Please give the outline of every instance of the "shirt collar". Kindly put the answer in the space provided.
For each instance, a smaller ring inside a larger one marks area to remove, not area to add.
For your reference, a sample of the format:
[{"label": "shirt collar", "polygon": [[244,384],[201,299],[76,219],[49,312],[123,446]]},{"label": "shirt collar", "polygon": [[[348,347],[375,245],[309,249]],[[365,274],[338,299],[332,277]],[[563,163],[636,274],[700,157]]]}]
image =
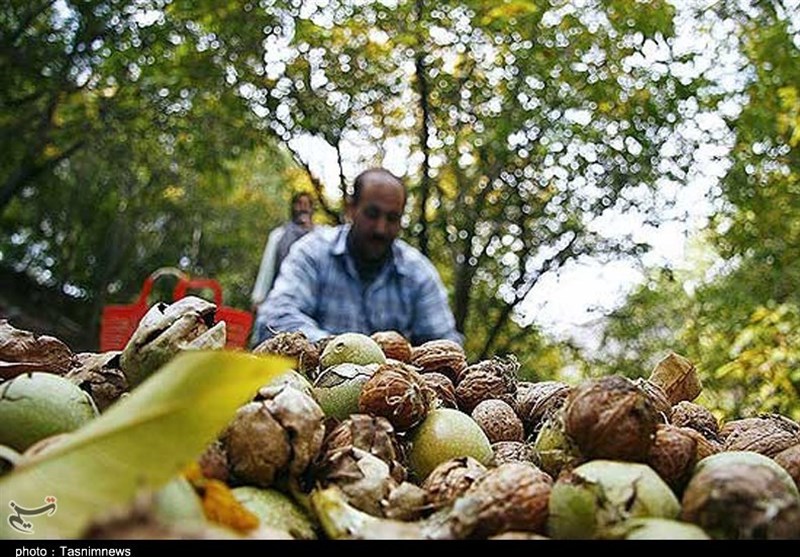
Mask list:
[{"label": "shirt collar", "polygon": [[[411,266],[405,255],[399,240],[395,240],[392,244],[392,263],[398,274],[403,275],[409,275],[413,273]],[[331,248],[332,255],[341,257],[347,255],[347,238],[351,228],[351,224],[345,224],[340,227],[340,230]]]}]

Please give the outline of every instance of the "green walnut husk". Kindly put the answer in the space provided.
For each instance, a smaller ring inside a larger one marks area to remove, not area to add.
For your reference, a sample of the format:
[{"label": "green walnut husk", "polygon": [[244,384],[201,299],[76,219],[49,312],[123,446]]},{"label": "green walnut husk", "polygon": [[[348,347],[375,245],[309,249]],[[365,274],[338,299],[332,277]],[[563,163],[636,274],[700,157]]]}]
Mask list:
[{"label": "green walnut husk", "polygon": [[295,539],[317,539],[316,525],[309,515],[294,501],[286,495],[274,489],[264,489],[248,486],[233,488],[232,493],[239,503],[259,518],[259,525],[289,532]]},{"label": "green walnut husk", "polygon": [[363,385],[375,372],[378,366],[374,365],[365,366],[349,363],[345,363],[330,367],[321,373],[314,383],[313,393],[315,397],[326,416],[335,418],[339,420],[345,420],[352,414],[357,413],[359,409],[359,396]]},{"label": "green walnut husk", "polygon": [[345,333],[337,336],[327,343],[320,356],[319,364],[321,371],[342,363],[351,363],[360,365],[379,364],[386,363],[386,357],[379,345],[371,337],[358,333]]},{"label": "green walnut husk", "polygon": [[548,531],[551,537],[561,539],[589,539],[603,536],[607,530],[631,518],[644,517],[676,518],[680,512],[680,504],[668,486],[650,467],[641,464],[596,460],[584,464],[559,478],[553,488],[549,503]]},{"label": "green walnut husk", "polygon": [[36,372],[19,376],[0,385],[0,444],[7,445],[16,451],[23,452],[36,442],[51,436],[76,430],[96,416],[98,411],[91,397],[70,381],[62,377],[47,373]]},{"label": "green walnut husk", "polygon": [[714,538],[723,539],[800,539],[800,497],[793,480],[785,470],[768,457],[752,452],[731,451],[713,455],[700,461],[683,495],[681,519],[700,526]]},{"label": "green walnut husk", "polygon": [[533,446],[534,462],[552,477],[557,477],[562,470],[575,466],[580,462],[580,455],[578,450],[566,435],[563,420],[560,415],[555,415],[544,422],[538,432]]},{"label": "green walnut husk", "polygon": [[641,518],[628,520],[606,531],[605,537],[613,539],[638,540],[707,540],[711,539],[703,530],[696,525],[669,519],[657,518]]}]

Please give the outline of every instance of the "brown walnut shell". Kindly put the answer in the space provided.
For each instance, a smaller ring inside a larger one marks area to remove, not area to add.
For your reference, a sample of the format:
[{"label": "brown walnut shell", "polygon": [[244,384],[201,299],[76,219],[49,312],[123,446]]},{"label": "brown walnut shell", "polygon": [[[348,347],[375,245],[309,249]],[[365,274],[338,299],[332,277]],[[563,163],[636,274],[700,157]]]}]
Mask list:
[{"label": "brown walnut shell", "polygon": [[692,401],[702,392],[702,386],[695,367],[689,359],[674,353],[670,353],[656,365],[648,380],[659,386],[666,394],[670,404],[674,405],[681,401]]},{"label": "brown walnut shell", "polygon": [[230,475],[228,458],[222,443],[217,439],[208,446],[198,460],[198,464],[202,473],[205,478],[214,479],[227,483],[230,481]]},{"label": "brown walnut shell", "polygon": [[675,491],[681,491],[690,478],[697,456],[697,442],[691,435],[687,435],[681,428],[667,424],[658,424],[654,441],[646,463]]},{"label": "brown walnut shell", "polygon": [[542,423],[562,408],[571,390],[568,384],[557,381],[545,381],[535,383],[519,382],[515,408],[523,424],[528,435],[532,435],[538,430]]},{"label": "brown walnut shell", "polygon": [[672,413],[672,406],[669,401],[666,394],[659,386],[645,379],[639,378],[635,380],[636,385],[640,388],[651,401],[655,409],[660,416],[660,423],[669,423],[669,419]]},{"label": "brown walnut shell", "polygon": [[371,338],[379,345],[387,359],[393,359],[401,362],[408,363],[411,361],[412,348],[407,339],[402,335],[395,331],[380,331],[371,335]]},{"label": "brown walnut shell", "polygon": [[797,444],[782,451],[775,456],[774,460],[789,473],[800,491],[800,444]]},{"label": "brown walnut shell", "polygon": [[720,436],[724,439],[724,451],[753,451],[772,458],[789,447],[800,443],[800,425],[786,417],[776,414],[765,414],[755,418],[750,418],[729,422],[721,429]]},{"label": "brown walnut shell", "polygon": [[524,437],[524,429],[521,421],[509,404],[498,399],[491,399],[480,402],[472,411],[471,417],[482,429],[491,443],[503,441],[522,441]]},{"label": "brown walnut shell", "polygon": [[463,349],[457,342],[442,339],[427,342],[419,346],[412,348],[411,363],[421,369],[423,373],[434,372],[441,373],[451,379],[456,385],[456,380],[459,374],[467,365],[466,357]]},{"label": "brown walnut shell", "polygon": [[509,531],[528,531],[543,534],[548,516],[548,504],[553,482],[549,475],[530,465],[516,462],[512,462],[495,467],[476,481],[465,495],[455,503],[450,514],[450,528],[457,538],[483,538]]},{"label": "brown walnut shell", "polygon": [[437,372],[430,372],[421,374],[423,382],[431,391],[441,407],[457,409],[457,403],[455,391],[455,387],[450,379],[446,376]]},{"label": "brown walnut shell", "polygon": [[432,398],[432,394],[426,387],[419,374],[414,371],[411,367],[404,364],[383,364],[378,369],[363,385],[359,397],[359,411],[374,416],[381,416],[387,419],[397,431],[405,431],[421,422],[427,414]]},{"label": "brown walnut shell", "polygon": [[718,421],[710,411],[704,407],[694,403],[686,401],[682,401],[673,406],[670,421],[674,425],[680,427],[687,427],[697,430],[709,439],[718,440],[720,431]]},{"label": "brown walnut shell", "polygon": [[464,369],[460,374],[456,388],[456,396],[459,408],[463,412],[470,413],[480,402],[491,399],[497,399],[505,402],[513,408],[516,402],[517,386],[517,379],[516,375],[520,365],[512,356],[504,359],[496,358],[474,364]]},{"label": "brown walnut shell", "polygon": [[291,333],[280,333],[258,345],[253,351],[254,354],[268,354],[279,355],[294,359],[297,371],[309,378],[314,378],[316,374],[319,363],[320,352],[315,344],[309,341],[303,332],[293,332]]},{"label": "brown walnut shell", "polygon": [[603,459],[642,462],[646,461],[659,420],[659,416],[650,400],[632,381],[620,376],[610,376],[583,383],[572,392],[565,407],[564,420],[566,435],[576,443],[581,454],[588,460]]},{"label": "brown walnut shell", "polygon": [[493,463],[495,467],[509,462],[520,462],[530,464],[534,464],[535,460],[535,454],[532,446],[526,443],[517,441],[503,441],[492,444],[493,458]]},{"label": "brown walnut shell", "polygon": [[486,466],[471,457],[462,457],[445,462],[437,466],[422,483],[422,487],[427,491],[429,504],[434,508],[438,508],[446,506],[464,494],[472,485],[475,481],[487,472]]}]

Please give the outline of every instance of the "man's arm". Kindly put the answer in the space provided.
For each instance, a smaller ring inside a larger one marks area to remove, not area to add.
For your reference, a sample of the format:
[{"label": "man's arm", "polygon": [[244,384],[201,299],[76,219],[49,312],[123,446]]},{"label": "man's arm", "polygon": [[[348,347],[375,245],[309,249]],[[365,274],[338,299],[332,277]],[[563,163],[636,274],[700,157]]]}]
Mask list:
[{"label": "man's arm", "polygon": [[277,248],[285,229],[281,226],[270,233],[264,250],[258,275],[251,296],[251,300],[254,307],[256,307],[262,303],[266,297],[273,280],[275,272]]},{"label": "man's arm", "polygon": [[412,344],[417,345],[430,340],[443,339],[449,339],[459,344],[463,344],[463,336],[455,329],[455,320],[449,305],[446,291],[434,266],[427,260],[422,260],[420,277],[419,290],[414,299],[414,310],[415,320],[412,326]]},{"label": "man's arm", "polygon": [[301,242],[294,245],[283,262],[273,287],[262,307],[268,328],[274,332],[288,332],[301,331],[313,342],[331,334],[327,331],[322,329],[312,316],[317,303],[316,299],[320,274],[319,266],[308,244]]}]

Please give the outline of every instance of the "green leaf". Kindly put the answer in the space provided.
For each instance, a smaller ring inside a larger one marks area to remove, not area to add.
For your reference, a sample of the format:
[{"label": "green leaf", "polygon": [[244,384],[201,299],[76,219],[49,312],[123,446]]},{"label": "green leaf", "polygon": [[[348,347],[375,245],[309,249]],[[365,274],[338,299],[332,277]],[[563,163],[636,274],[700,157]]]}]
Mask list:
[{"label": "green leaf", "polygon": [[24,508],[33,509],[44,506],[46,497],[56,497],[57,508],[54,514],[26,517],[36,538],[71,538],[80,536],[88,524],[112,508],[130,502],[140,488],[157,487],[165,483],[196,458],[230,421],[238,407],[250,400],[259,387],[290,367],[290,360],[277,357],[263,357],[231,352],[187,352],[177,357],[104,414],[77,431],[66,441],[57,445],[39,459],[3,477],[0,483],[0,507],[3,511],[0,538],[28,538],[10,526],[6,516],[11,501]]}]

